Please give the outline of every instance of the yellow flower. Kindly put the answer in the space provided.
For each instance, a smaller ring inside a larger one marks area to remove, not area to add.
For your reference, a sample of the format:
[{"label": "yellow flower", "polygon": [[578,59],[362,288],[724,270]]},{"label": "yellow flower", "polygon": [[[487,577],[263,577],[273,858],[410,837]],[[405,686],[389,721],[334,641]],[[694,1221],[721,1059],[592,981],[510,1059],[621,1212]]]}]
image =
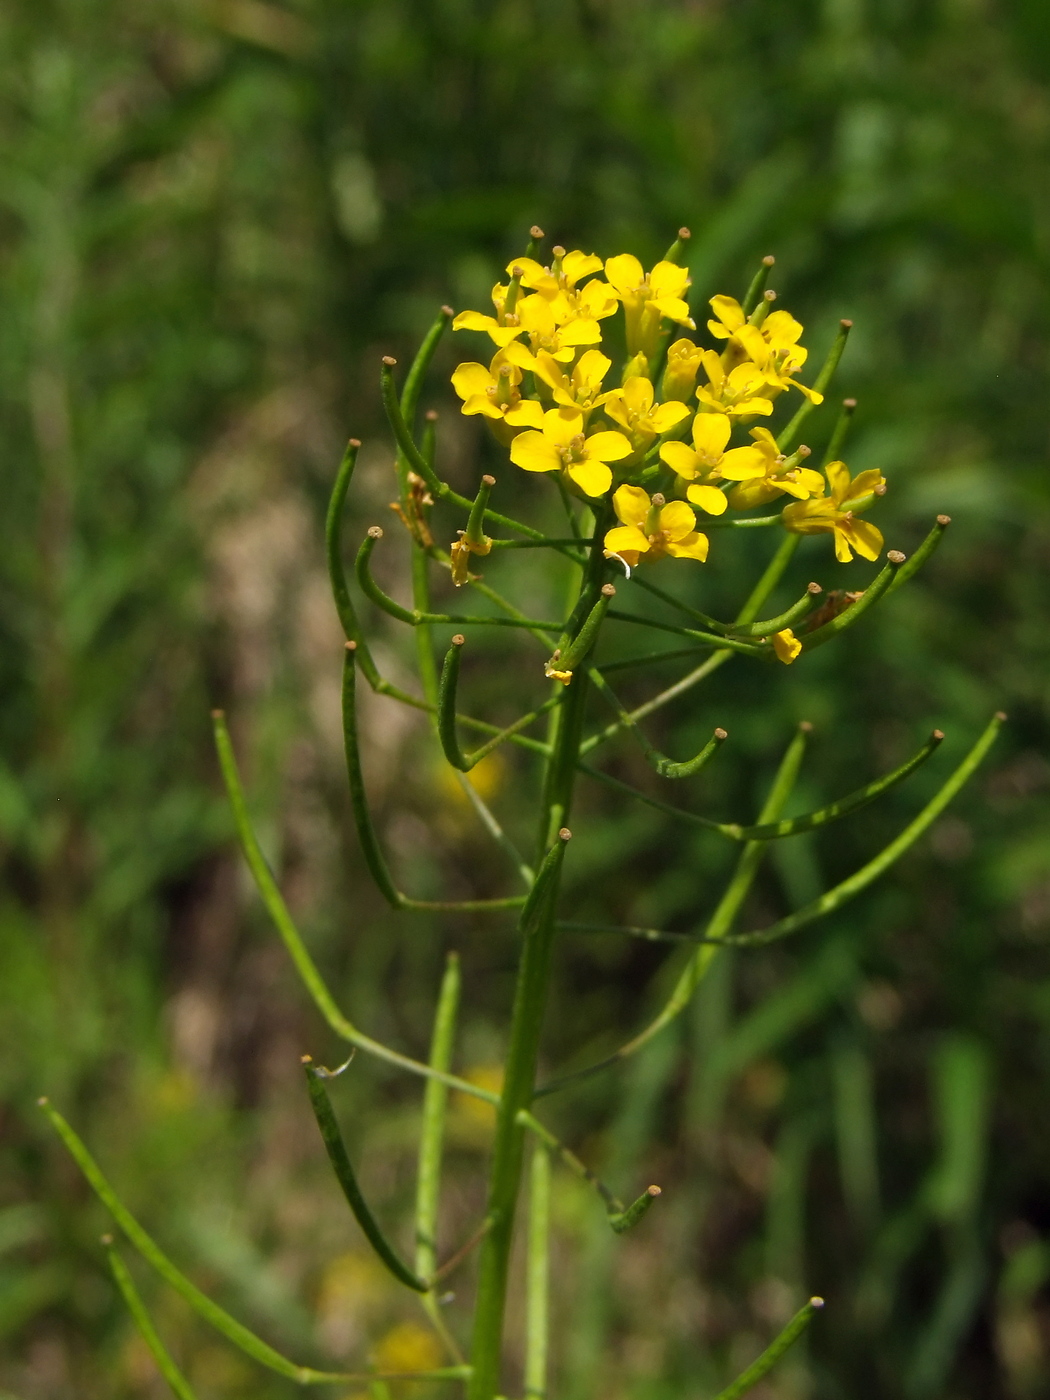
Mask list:
[{"label": "yellow flower", "polygon": [[716,516],[725,512],[728,503],[725,494],[712,483],[722,480],[742,481],[765,473],[765,459],[755,446],[725,450],[732,431],[731,421],[725,414],[701,413],[694,418],[692,427],[693,447],[681,442],[667,442],[660,447],[660,458],[685,480],[696,483],[688,486],[686,493],[689,501]]},{"label": "yellow flower", "polygon": [[583,415],[567,407],[548,410],[544,415],[542,431],[527,430],[514,438],[510,450],[510,459],[524,469],[536,472],[564,471],[583,493],[592,497],[603,495],[612,484],[612,473],[607,463],[621,460],[632,453],[631,443],[617,431],[603,431],[585,437]]},{"label": "yellow flower", "polygon": [[762,372],[768,387],[779,393],[790,385],[797,388],[816,405],[822,403],[824,396],[791,378],[808,359],[808,351],[797,343],[803,331],[802,325],[786,311],[780,310],[770,313],[757,325],[750,324],[739,303],[727,296],[715,296],[709,301],[718,320],[707,321],[708,328],[717,338],[729,340],[728,353],[746,354]]},{"label": "yellow flower", "polygon": [[453,330],[466,329],[481,331],[488,333],[496,345],[502,348],[521,334],[521,330],[516,305],[514,312],[508,314],[505,309],[506,300],[509,293],[509,287],[497,283],[492,290],[492,299],[496,312],[496,316],[488,316],[476,311],[470,310],[459,313],[453,320]]},{"label": "yellow flower", "polygon": [[553,356],[542,350],[532,360],[531,366],[535,374],[551,388],[556,403],[583,415],[585,423],[593,411],[603,403],[608,396],[602,392],[602,383],[612,364],[611,360],[598,350],[591,349],[584,352],[569,375]]},{"label": "yellow flower", "polygon": [[520,331],[528,334],[531,350],[535,356],[542,350],[549,352],[556,361],[572,362],[579,347],[598,344],[601,340],[601,330],[597,319],[592,316],[577,316],[569,301],[562,297],[549,301],[540,293],[532,293],[519,302],[517,308]]},{"label": "yellow flower", "polygon": [[654,403],[654,389],[650,379],[640,376],[629,377],[622,388],[610,392],[606,397],[605,412],[629,434],[636,448],[646,445],[656,436],[663,433],[688,416],[690,411],[685,404],[675,400],[658,405]]},{"label": "yellow flower", "polygon": [[640,352],[651,357],[657,346],[661,321],[664,317],[691,329],[696,327],[683,296],[690,284],[689,271],[673,263],[661,260],[647,275],[637,258],[628,253],[607,259],[605,270],[608,282],[624,306],[628,357]]},{"label": "yellow flower", "polygon": [[538,427],[542,424],[543,407],[537,400],[522,399],[519,387],[522,377],[522,369],[508,358],[508,351],[504,349],[497,352],[488,369],[478,362],[466,362],[459,365],[452,375],[452,386],[464,402],[461,411],[464,415],[481,415],[495,423],[504,424],[511,428]]},{"label": "yellow flower", "polygon": [[555,246],[553,264],[548,268],[529,258],[518,258],[508,265],[508,271],[512,276],[519,272],[521,285],[544,296],[552,302],[560,300],[577,317],[602,319],[615,313],[619,300],[606,282],[590,281],[580,290],[576,286],[580,280],[602,270],[602,259],[595,254],[587,255],[578,250],[568,253]]},{"label": "yellow flower", "polygon": [[676,399],[688,404],[693,394],[703,354],[702,348],[687,338],[680,338],[669,345],[661,389],[663,400]]},{"label": "yellow flower", "polygon": [[823,492],[824,482],[818,472],[799,465],[799,458],[808,455],[809,448],[802,448],[790,458],[779,452],[776,442],[769,430],[763,427],[756,427],[749,432],[755,443],[754,450],[760,469],[745,478],[738,478],[739,484],[730,492],[729,503],[734,509],[745,510],[765,504],[785,493],[802,500]]},{"label": "yellow flower", "polygon": [[773,413],[773,404],[768,394],[763,374],[754,364],[747,362],[738,365],[727,373],[717,352],[710,350],[703,352],[701,361],[708,379],[708,385],[700,387],[696,392],[702,408],[735,417],[750,416],[767,416]]},{"label": "yellow flower", "polygon": [[783,509],[783,522],[787,529],[800,534],[834,533],[836,558],[841,562],[851,562],[853,550],[864,558],[874,561],[879,557],[883,546],[883,535],[874,525],[855,517],[885,491],[885,479],[877,469],[862,472],[853,480],[844,462],[836,461],[828,464],[825,471],[831,490],[830,496],[793,503]]},{"label": "yellow flower", "polygon": [[795,636],[792,629],[788,628],[775,633],[772,639],[775,653],[778,659],[786,665],[790,665],[802,651],[802,644]]},{"label": "yellow flower", "polygon": [[707,537],[695,529],[695,516],[687,504],[680,501],[665,503],[663,495],[655,494],[652,498],[640,487],[621,485],[614,494],[613,503],[616,514],[622,524],[607,532],[604,542],[605,556],[619,558],[627,567],[635,567],[643,554],[649,562],[669,555],[706,561],[709,545]]}]

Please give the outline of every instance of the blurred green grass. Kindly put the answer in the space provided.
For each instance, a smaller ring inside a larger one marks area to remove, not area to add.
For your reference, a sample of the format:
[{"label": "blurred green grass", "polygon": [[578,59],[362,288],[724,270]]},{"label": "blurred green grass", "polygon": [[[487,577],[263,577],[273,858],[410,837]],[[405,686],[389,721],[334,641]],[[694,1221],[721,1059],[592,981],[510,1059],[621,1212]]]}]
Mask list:
[{"label": "blurred green grass", "polygon": [[[418,1051],[448,945],[472,968],[461,1064],[483,1068],[497,1058],[512,952],[489,928],[394,924],[368,887],[347,829],[334,719],[338,642],[320,568],[320,512],[343,438],[364,437],[359,527],[385,516],[390,465],[373,370],[380,353],[406,354],[441,302],[482,305],[498,269],[535,220],[566,245],[658,256],[680,222],[693,228],[692,272],[702,294],[741,290],[758,256],[776,253],[775,284],[819,358],[840,315],[857,323],[838,386],[861,401],[848,459],[891,478],[882,521],[890,543],[910,550],[939,509],[955,517],[944,547],[921,580],[867,626],[758,694],[753,672],[726,667],[707,696],[653,727],[674,752],[729,713],[733,735],[702,794],[712,812],[744,816],[791,723],[814,720],[806,806],[892,764],[934,722],[954,749],[998,706],[1013,718],[993,765],[871,899],[789,946],[728,959],[691,1014],[619,1080],[585,1085],[556,1109],[560,1129],[624,1191],[657,1178],[666,1192],[638,1234],[613,1243],[571,1183],[559,1182],[558,1390],[653,1399],[714,1390],[807,1291],[830,1301],[807,1346],[775,1383],[778,1395],[1039,1396],[1047,1393],[1050,1163],[1041,1128],[1050,1045],[1047,646],[1047,147],[1050,140],[1050,25],[1038,0],[554,4],[549,0],[324,0],[300,5],[11,1],[0,18],[0,403],[5,481],[0,580],[0,996],[0,1383],[24,1399],[159,1394],[93,1245],[104,1222],[34,1115],[43,1090],[75,1118],[131,1201],[196,1275],[279,1343],[359,1360],[403,1316],[342,1219],[302,1105],[296,1056],[331,1051],[266,928],[234,857],[210,749],[208,707],[228,707],[267,845],[321,960],[364,1024]],[[366,720],[387,841],[421,883],[503,878],[431,766],[420,731],[375,705]],[[594,791],[580,819],[579,886],[617,870],[617,912],[670,923],[693,915],[720,853]],[[551,1067],[609,1044],[642,1020],[641,979],[666,977],[660,952],[581,937],[567,944],[549,1032]],[[926,774],[849,824],[779,848],[750,913],[773,916],[859,864],[920,802]],[[407,1220],[416,1090],[368,1066],[346,1090],[360,1123],[364,1171],[389,1218]],[[245,1371],[145,1279],[165,1332],[206,1394],[280,1396],[288,1386]],[[450,1245],[476,1217],[487,1126],[460,1106],[446,1226]],[[447,470],[472,481],[485,450],[434,377]],[[704,606],[728,609],[749,568],[728,551]],[[806,547],[792,581],[857,579]],[[498,698],[484,666],[468,674],[480,703]]]}]

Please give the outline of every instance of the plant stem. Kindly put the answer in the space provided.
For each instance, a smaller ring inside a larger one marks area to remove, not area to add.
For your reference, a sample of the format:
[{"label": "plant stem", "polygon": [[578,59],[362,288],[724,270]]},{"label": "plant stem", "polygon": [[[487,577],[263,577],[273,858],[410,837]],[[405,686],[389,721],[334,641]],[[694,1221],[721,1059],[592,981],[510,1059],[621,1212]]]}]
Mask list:
[{"label": "plant stem", "polygon": [[[489,1183],[487,1216],[490,1228],[481,1247],[471,1357],[472,1373],[467,1400],[491,1400],[500,1391],[502,1342],[508,1273],[515,1215],[522,1177],[524,1129],[518,1114],[532,1106],[539,1042],[547,995],[560,877],[559,861],[530,919],[526,908],[522,920],[523,939]],[[551,752],[545,773],[539,835],[535,895],[543,878],[543,870],[569,821],[588,687],[586,670],[576,671],[552,717]],[[598,601],[604,568],[602,520],[597,522],[574,616],[585,615]]]}]

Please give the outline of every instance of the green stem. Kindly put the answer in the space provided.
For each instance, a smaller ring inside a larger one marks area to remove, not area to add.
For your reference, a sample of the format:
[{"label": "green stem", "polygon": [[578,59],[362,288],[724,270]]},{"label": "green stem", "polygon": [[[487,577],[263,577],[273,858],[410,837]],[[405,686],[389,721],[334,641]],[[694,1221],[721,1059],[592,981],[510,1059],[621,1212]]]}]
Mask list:
[{"label": "green stem", "polygon": [[[562,692],[561,702],[551,715],[551,751],[544,778],[536,879],[520,919],[522,944],[490,1174],[487,1213],[490,1228],[481,1246],[471,1357],[470,1400],[491,1400],[500,1390],[500,1371],[507,1282],[516,1206],[522,1174],[524,1125],[519,1115],[530,1110],[535,1090],[536,1067],[556,928],[556,904],[577,768],[584,710],[588,694],[587,673],[582,670]],[[605,511],[592,532],[594,538],[573,616],[586,616],[599,600],[605,563],[602,551]]]},{"label": "green stem", "polygon": [[107,1253],[109,1265],[117,1286],[142,1337],[157,1364],[159,1370],[178,1400],[196,1400],[194,1393],[163,1343],[127,1268],[108,1236],[104,1236],[102,1241]]},{"label": "green stem", "polygon": [[526,1400],[543,1400],[547,1393],[547,1363],[549,1318],[550,1156],[545,1146],[537,1143],[533,1151],[530,1172],[529,1214],[526,1274],[526,1338],[524,1387]]},{"label": "green stem", "polygon": [[715,1400],[737,1400],[756,1385],[772,1368],[807,1328],[815,1312],[824,1307],[823,1299],[814,1297],[802,1308],[764,1352],[733,1382],[717,1396]]},{"label": "green stem", "polygon": [[775,262],[774,255],[767,255],[763,259],[748,288],[742,304],[742,309],[745,316],[749,316],[756,306],[765,289],[769,274]]},{"label": "green stem", "polygon": [[390,1245],[362,1193],[350,1160],[323,1080],[332,1077],[331,1073],[313,1065],[311,1057],[304,1055],[303,1060],[312,1108],[334,1172],[346,1199],[361,1229],[381,1261],[399,1282],[419,1293],[425,1293],[429,1287],[428,1282],[420,1278],[407,1267]]},{"label": "green stem", "polygon": [[888,592],[906,559],[905,554],[892,549],[887,556],[887,563],[874,580],[856,601],[821,627],[807,634],[801,639],[804,651],[811,651],[851,627]]}]

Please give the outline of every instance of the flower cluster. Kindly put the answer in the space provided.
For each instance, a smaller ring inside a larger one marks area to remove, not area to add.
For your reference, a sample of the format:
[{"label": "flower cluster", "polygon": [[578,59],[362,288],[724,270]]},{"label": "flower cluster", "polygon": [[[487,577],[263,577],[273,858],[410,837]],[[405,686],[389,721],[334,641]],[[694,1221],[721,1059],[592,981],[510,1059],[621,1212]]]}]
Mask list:
[{"label": "flower cluster", "polygon": [[[558,474],[567,490],[593,502],[609,497],[620,523],[605,535],[605,552],[628,568],[667,556],[706,560],[710,543],[697,526],[696,509],[710,517],[762,507],[788,496],[780,517],[784,528],[800,534],[831,533],[837,559],[878,558],[884,542],[878,528],[858,517],[886,488],[880,471],[864,471],[853,480],[844,462],[832,461],[820,472],[806,465],[808,447],[783,453],[769,428],[751,423],[773,414],[778,397],[794,389],[813,406],[822,403],[822,394],[799,379],[809,353],[800,343],[804,327],[788,311],[771,309],[776,293],[766,291],[749,311],[731,296],[714,295],[706,328],[716,346],[706,348],[686,334],[671,340],[675,327],[696,332],[687,297],[691,277],[670,255],[647,271],[631,253],[607,259],[555,246],[549,266],[524,256],[507,265],[508,281],[492,288],[493,315],[468,310],[455,317],[453,328],[485,332],[497,348],[490,363],[461,363],[451,378],[465,414],[483,417],[514,463],[528,472]],[[625,345],[626,359],[617,383],[602,342]],[[730,445],[739,430],[747,440]]]}]

